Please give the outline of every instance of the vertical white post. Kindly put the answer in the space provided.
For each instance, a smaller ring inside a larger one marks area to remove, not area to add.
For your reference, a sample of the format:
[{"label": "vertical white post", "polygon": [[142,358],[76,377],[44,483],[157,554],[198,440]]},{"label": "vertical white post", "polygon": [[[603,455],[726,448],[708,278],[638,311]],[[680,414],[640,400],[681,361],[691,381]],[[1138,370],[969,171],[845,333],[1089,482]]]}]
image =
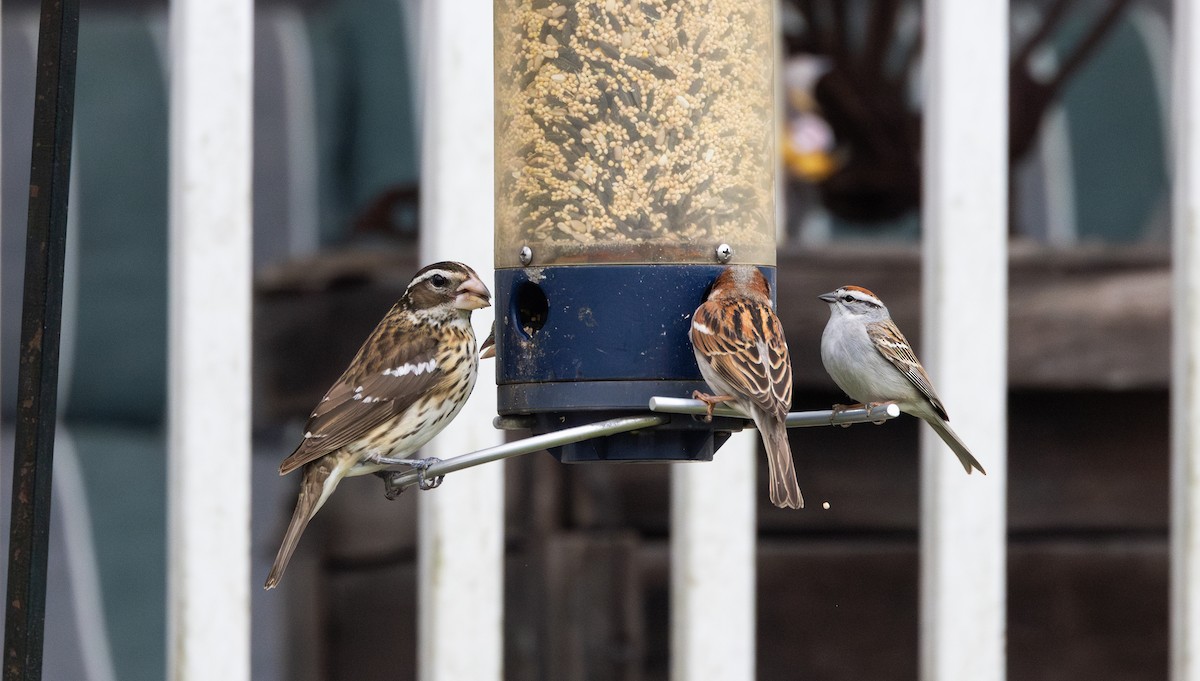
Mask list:
[{"label": "vertical white post", "polygon": [[168,678],[174,681],[243,681],[250,677],[249,627],[251,215],[252,0],[174,0],[170,6],[170,116],[169,435]]},{"label": "vertical white post", "polygon": [[735,433],[709,463],[675,464],[671,468],[671,681],[743,681],[755,678],[755,589],[756,491],[766,494],[765,486],[756,485],[757,430]]},{"label": "vertical white post", "polygon": [[949,411],[952,425],[987,470],[988,476],[966,475],[958,461],[932,430],[922,426],[920,678],[924,681],[1002,681],[1006,678],[1005,655],[1006,495],[1007,139],[1008,8],[1006,0],[925,0],[925,58],[923,242],[923,347],[917,350]]},{"label": "vertical white post", "polygon": [[[422,8],[422,78],[423,97],[421,249],[423,264],[446,259],[462,261],[476,270],[490,284],[493,280],[493,160],[492,1],[480,0],[458,3],[427,0]],[[419,493],[419,678],[423,681],[497,681],[502,678],[503,541],[504,537],[504,463],[497,462],[454,473],[437,490]],[[494,360],[483,360],[475,392],[454,423],[428,445],[421,455],[445,458],[501,443],[504,437],[490,425],[496,411]],[[475,313],[474,326],[480,343],[490,332],[492,315],[489,309]]]},{"label": "vertical white post", "polygon": [[1174,186],[1172,264],[1174,282],[1171,417],[1171,677],[1172,681],[1200,681],[1200,222],[1200,42],[1200,11],[1191,0],[1176,0],[1174,7],[1174,77],[1173,112]]}]

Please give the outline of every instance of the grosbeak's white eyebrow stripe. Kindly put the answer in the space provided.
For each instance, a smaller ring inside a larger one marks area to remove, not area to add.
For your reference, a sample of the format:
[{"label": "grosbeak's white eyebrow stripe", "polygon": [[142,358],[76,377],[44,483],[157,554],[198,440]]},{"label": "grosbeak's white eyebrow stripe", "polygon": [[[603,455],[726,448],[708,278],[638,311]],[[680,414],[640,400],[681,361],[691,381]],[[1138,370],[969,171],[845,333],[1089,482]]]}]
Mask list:
[{"label": "grosbeak's white eyebrow stripe", "polygon": [[407,363],[394,368],[385,369],[382,373],[386,376],[390,376],[401,377],[409,374],[418,375],[428,372],[434,371],[437,367],[437,362],[436,358],[432,358],[424,362]]},{"label": "grosbeak's white eyebrow stripe", "polygon": [[704,324],[698,321],[693,321],[692,326],[695,330],[701,333],[708,335],[713,335],[713,331],[708,327]]},{"label": "grosbeak's white eyebrow stripe", "polygon": [[435,269],[427,272],[412,280],[406,289],[406,293],[414,287],[438,274],[450,280],[455,274],[447,270]]}]

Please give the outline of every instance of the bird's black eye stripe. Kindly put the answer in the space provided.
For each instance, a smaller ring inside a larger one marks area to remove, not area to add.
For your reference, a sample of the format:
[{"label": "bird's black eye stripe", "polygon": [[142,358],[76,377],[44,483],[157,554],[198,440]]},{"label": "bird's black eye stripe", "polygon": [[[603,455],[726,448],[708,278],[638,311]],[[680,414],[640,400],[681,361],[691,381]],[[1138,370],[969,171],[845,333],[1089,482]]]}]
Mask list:
[{"label": "bird's black eye stripe", "polygon": [[434,286],[439,288],[444,287],[447,283],[447,278],[440,274],[435,274],[429,279]]},{"label": "bird's black eye stripe", "polygon": [[851,294],[847,294],[842,297],[842,301],[849,303],[849,302],[853,302],[854,298]]}]

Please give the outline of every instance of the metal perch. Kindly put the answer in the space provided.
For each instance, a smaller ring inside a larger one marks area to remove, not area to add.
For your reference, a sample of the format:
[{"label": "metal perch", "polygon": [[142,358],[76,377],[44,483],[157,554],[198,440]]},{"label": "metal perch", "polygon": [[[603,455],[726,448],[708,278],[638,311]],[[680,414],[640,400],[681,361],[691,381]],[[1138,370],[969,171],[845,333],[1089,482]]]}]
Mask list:
[{"label": "metal perch", "polygon": [[[643,415],[615,418],[526,438],[444,460],[427,459],[402,471],[394,471],[386,482],[390,497],[425,480],[436,479],[447,474],[482,464],[509,458],[586,440],[666,424],[670,417],[653,415]],[[893,403],[883,403],[869,408],[862,407],[837,410],[821,410],[789,413],[786,422],[788,428],[839,425],[844,426],[868,422],[879,423],[900,416],[900,409]],[[651,412],[704,415],[707,410],[705,403],[693,399],[662,397],[651,397],[648,407]],[[717,406],[713,411],[714,415],[738,418],[747,418],[742,413],[725,406]]]},{"label": "metal perch", "polygon": [[[863,407],[796,412],[789,413],[785,422],[788,428],[840,425],[847,426],[858,423],[881,423],[886,420],[898,417],[901,412],[896,404],[888,402],[875,405],[869,409]],[[652,397],[649,402],[649,408],[652,412],[702,415],[707,413],[707,405],[700,400],[665,397]],[[736,409],[719,404],[713,410],[713,416],[721,416],[748,419],[746,415]]]}]

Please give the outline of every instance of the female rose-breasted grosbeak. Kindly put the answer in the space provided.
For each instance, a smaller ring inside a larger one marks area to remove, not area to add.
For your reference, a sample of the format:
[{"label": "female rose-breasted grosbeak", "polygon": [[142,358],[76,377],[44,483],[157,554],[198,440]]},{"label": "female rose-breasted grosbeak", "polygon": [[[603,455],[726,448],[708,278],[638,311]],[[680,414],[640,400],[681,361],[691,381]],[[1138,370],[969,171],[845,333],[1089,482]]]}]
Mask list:
[{"label": "female rose-breasted grosbeak", "polygon": [[343,477],[377,473],[388,466],[379,460],[406,458],[428,442],[457,415],[474,388],[478,366],[476,342],[470,319],[472,310],[490,306],[490,291],[471,268],[458,262],[439,262],[417,271],[402,296],[372,332],[342,376],[334,384],[310,415],[301,444],[280,466],[281,476],[303,466],[304,472],[296,508],[264,588],[276,587],[304,529]]},{"label": "female rose-breasted grosbeak", "polygon": [[707,299],[694,311],[690,335],[699,368],[706,382],[718,394],[710,395],[696,391],[692,396],[708,403],[710,419],[713,405],[730,400],[755,421],[768,456],[770,500],[778,507],[803,508],[803,499],[796,478],[785,422],[792,398],[792,375],[788,350],[781,323],[771,307],[768,282],[755,266],[737,265],[726,268],[715,281]]}]

